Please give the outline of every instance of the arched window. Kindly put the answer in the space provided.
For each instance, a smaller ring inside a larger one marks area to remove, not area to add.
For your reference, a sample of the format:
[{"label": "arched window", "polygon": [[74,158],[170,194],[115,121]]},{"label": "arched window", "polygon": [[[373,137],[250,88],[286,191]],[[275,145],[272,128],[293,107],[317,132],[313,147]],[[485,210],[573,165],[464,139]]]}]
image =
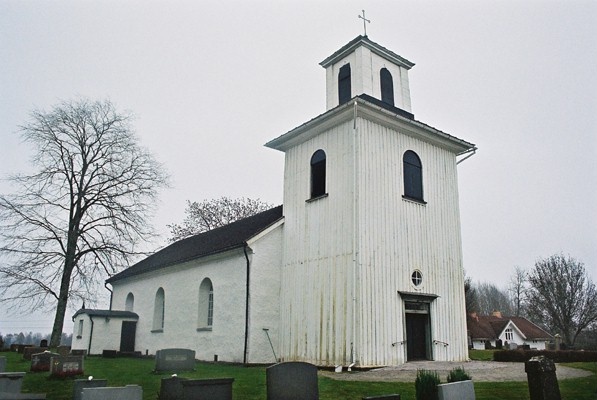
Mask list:
[{"label": "arched window", "polygon": [[319,149],[312,155],[310,163],[311,173],[311,198],[315,198],[324,195],[326,192],[326,155],[323,150]]},{"label": "arched window", "polygon": [[404,197],[416,200],[423,201],[422,167],[420,159],[415,152],[409,150],[404,153],[403,158],[404,189]]},{"label": "arched window", "polygon": [[345,64],[339,69],[338,80],[338,84],[339,104],[347,103],[351,98],[351,71],[350,64]]},{"label": "arched window", "polygon": [[198,329],[211,329],[213,322],[213,317],[214,295],[213,284],[209,278],[205,278],[201,283],[199,289],[199,297],[198,320]]},{"label": "arched window", "polygon": [[382,68],[380,71],[381,98],[382,101],[389,104],[393,106],[394,104],[394,96],[393,79],[391,74],[388,69]]},{"label": "arched window", "polygon": [[154,310],[153,326],[153,330],[163,330],[164,326],[165,310],[165,294],[163,288],[159,288],[155,295]]},{"label": "arched window", "polygon": [[130,292],[129,292],[126,298],[125,307],[125,311],[131,311],[131,313],[134,309],[134,295]]}]

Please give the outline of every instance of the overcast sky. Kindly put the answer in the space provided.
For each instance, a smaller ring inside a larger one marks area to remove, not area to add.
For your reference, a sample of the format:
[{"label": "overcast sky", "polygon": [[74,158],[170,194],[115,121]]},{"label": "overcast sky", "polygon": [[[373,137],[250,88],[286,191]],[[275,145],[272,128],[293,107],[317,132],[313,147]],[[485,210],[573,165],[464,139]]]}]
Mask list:
[{"label": "overcast sky", "polygon": [[[597,247],[597,1],[588,1],[220,1],[0,1],[0,176],[28,169],[28,149],[21,144],[17,131],[33,109],[49,110],[56,102],[82,97],[111,100],[121,110],[129,110],[137,116],[134,123],[139,140],[165,165],[173,180],[173,188],[163,192],[155,224],[166,242],[167,224],[182,221],[186,200],[203,200],[222,196],[259,198],[276,205],[282,202],[283,154],[262,145],[325,111],[325,70],[317,64],[364,31],[358,15],[363,8],[371,22],[366,28],[370,39],[417,64],[409,73],[413,112],[417,120],[478,145],[478,153],[458,166],[465,272],[476,281],[490,281],[505,289],[515,266],[531,268],[537,258],[562,252],[582,260],[596,281]],[[4,305],[0,314],[0,333],[19,329],[49,332],[52,318],[27,320],[6,315]],[[0,193],[8,188],[0,182]]]}]

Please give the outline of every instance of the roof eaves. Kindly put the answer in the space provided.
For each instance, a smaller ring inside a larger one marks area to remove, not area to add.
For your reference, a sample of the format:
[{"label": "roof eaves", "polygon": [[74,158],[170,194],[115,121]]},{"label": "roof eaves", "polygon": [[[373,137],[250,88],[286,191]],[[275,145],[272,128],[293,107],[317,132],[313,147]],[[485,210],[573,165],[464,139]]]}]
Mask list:
[{"label": "roof eaves", "polygon": [[403,57],[382,46],[377,43],[370,40],[367,36],[360,35],[352,40],[321,62],[320,65],[325,68],[343,58],[350,53],[361,44],[380,56],[390,60],[399,65],[407,69],[411,69],[415,64]]}]

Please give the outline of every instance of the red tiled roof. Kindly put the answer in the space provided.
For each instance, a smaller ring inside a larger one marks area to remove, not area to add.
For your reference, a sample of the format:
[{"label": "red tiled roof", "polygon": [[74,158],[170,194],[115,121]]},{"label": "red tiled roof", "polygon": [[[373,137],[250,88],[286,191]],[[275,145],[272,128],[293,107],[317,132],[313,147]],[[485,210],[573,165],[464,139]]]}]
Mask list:
[{"label": "red tiled roof", "polygon": [[467,329],[469,334],[473,340],[493,340],[498,339],[498,337],[506,327],[510,321],[526,336],[527,340],[547,339],[551,339],[552,335],[525,318],[521,317],[497,316],[493,316],[469,315],[467,317]]}]

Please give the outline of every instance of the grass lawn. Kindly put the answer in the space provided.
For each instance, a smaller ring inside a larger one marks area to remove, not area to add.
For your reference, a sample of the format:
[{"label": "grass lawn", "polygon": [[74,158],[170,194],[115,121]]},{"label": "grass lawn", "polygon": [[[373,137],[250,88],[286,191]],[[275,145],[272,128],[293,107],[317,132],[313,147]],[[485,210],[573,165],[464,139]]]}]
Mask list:
[{"label": "grass lawn", "polygon": [[[156,400],[161,378],[168,377],[170,374],[154,374],[152,371],[156,362],[152,359],[86,357],[85,362],[85,379],[88,375],[108,380],[108,386],[123,386],[127,384],[137,384],[143,386],[144,400]],[[235,365],[198,363],[196,371],[180,373],[179,376],[191,378],[214,378],[231,377],[235,379],[233,387],[234,398],[238,400],[266,399],[266,380],[264,367],[246,367]],[[346,400],[352,399],[356,400],[366,396],[396,393],[400,393],[403,400],[415,399],[414,383],[338,381],[320,376],[319,381],[320,400]],[[47,400],[72,400],[73,379],[49,379],[49,373],[27,373],[23,385],[23,392],[47,393]],[[505,399],[529,399],[527,382],[475,382],[476,400]],[[594,375],[584,378],[560,381],[560,388],[563,400],[595,400],[597,392],[597,377]],[[22,360],[22,354],[4,352],[0,354],[7,357],[7,371],[29,371],[30,362]],[[597,363],[574,363],[566,365],[591,371],[597,374]]]}]

